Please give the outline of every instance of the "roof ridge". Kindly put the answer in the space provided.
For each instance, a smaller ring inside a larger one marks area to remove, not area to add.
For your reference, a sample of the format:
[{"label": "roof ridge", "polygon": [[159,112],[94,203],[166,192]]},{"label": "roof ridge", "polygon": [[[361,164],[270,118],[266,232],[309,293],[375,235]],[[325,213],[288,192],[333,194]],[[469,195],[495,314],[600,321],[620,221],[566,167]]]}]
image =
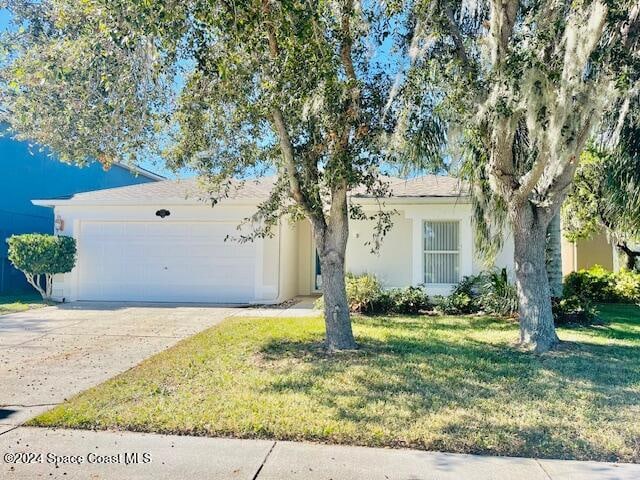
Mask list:
[{"label": "roof ridge", "polygon": [[[179,199],[183,201],[203,200],[209,197],[207,190],[198,184],[198,177],[180,177],[141,184],[124,186],[78,193],[67,199],[65,203],[78,203],[87,202],[95,204],[135,204],[143,202],[159,202]],[[460,179],[445,175],[436,175],[430,174],[418,177],[406,178],[387,176],[390,186],[391,198],[459,197],[468,195],[468,189]],[[239,188],[233,188],[228,198],[232,200],[263,200],[269,196],[273,189],[273,184],[277,179],[277,175],[240,179],[234,179]],[[354,189],[350,194],[355,198],[373,198],[363,189]]]}]

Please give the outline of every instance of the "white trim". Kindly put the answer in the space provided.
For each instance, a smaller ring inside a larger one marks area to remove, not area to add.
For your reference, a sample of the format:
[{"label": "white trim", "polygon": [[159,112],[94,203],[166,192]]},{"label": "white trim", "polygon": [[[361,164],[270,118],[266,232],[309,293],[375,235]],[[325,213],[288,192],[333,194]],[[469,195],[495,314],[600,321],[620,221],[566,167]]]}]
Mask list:
[{"label": "white trim", "polygon": [[165,177],[145,169],[141,167],[127,165],[127,164],[116,162],[112,166],[120,167],[126,170],[135,175],[139,175],[157,181],[161,181],[168,179]]},{"label": "white trim", "polygon": [[[138,199],[114,199],[98,200],[71,198],[47,199],[32,199],[31,203],[38,206],[50,207],[67,205],[72,206],[130,206],[153,205],[173,206],[180,205],[200,205],[211,206],[207,201],[194,198],[175,197],[171,198],[152,198],[145,197]],[[378,206],[380,201],[390,205],[406,205],[404,206],[431,204],[444,204],[453,205],[470,203],[469,197],[392,197],[379,200],[371,198],[350,198],[351,202],[366,206],[373,205]],[[236,205],[246,206],[251,205],[258,205],[265,198],[248,198],[234,199],[228,198],[220,201],[219,205],[231,206]]]},{"label": "white trim", "polygon": [[467,207],[439,213],[423,209],[418,206],[405,210],[405,217],[412,220],[412,286],[423,285],[430,294],[449,294],[453,284],[424,284],[423,272],[424,268],[423,233],[423,221],[451,221],[459,223],[458,239],[459,245],[459,259],[458,278],[461,279],[465,276],[473,274],[474,256],[473,231],[471,225],[471,216],[468,210],[468,205],[464,205]]},{"label": "white trim", "polygon": [[[161,206],[165,207],[180,206],[206,206],[210,208],[214,208],[206,201],[202,200],[179,198],[143,198],[135,200],[110,200],[104,201],[88,200],[70,199],[34,199],[30,201],[34,205],[46,207],[67,206],[91,206],[102,207],[119,206],[126,207],[149,206]],[[221,206],[253,206],[258,204],[263,199],[224,199],[218,204]]]},{"label": "white trim", "polygon": [[[457,284],[462,279],[461,270],[461,264],[462,244],[461,239],[462,221],[459,219],[439,219],[435,220],[431,219],[424,219],[420,222],[421,232],[420,245],[422,253],[421,257],[422,261],[421,282],[427,287],[442,287],[444,286],[451,287]],[[457,255],[457,278],[455,283],[426,283],[425,258],[427,254],[453,254]],[[456,250],[425,250],[424,245],[425,237],[425,227],[427,222],[436,223],[452,223],[457,225],[458,229],[457,233],[458,249]]]},{"label": "white trim", "polygon": [[350,197],[350,201],[365,205],[378,205],[382,204],[405,205],[441,204],[467,204],[471,203],[471,197],[463,195],[457,196],[435,196],[399,197],[374,198],[366,197]]},{"label": "white trim", "polygon": [[413,237],[412,254],[412,285],[417,286],[423,283],[422,277],[424,268],[423,264],[424,260],[421,253],[423,240],[422,237],[422,224],[423,220],[420,218],[413,218],[412,239]]}]

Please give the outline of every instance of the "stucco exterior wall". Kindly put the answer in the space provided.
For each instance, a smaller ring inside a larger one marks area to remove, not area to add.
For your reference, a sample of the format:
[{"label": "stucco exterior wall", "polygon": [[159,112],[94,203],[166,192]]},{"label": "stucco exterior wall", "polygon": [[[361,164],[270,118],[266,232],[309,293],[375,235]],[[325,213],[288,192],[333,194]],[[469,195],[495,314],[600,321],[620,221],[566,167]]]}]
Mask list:
[{"label": "stucco exterior wall", "polygon": [[[64,222],[64,228],[57,234],[76,237],[78,250],[82,250],[82,239],[79,233],[84,222],[164,222],[154,214],[160,208],[166,208],[172,213],[167,219],[173,222],[221,222],[238,224],[256,211],[254,206],[227,206],[215,208],[204,205],[164,205],[122,206],[80,206],[64,205],[55,208],[55,215],[61,217]],[[296,288],[295,280],[286,280],[282,285],[280,273],[285,272],[289,277],[295,279],[294,272],[297,266],[297,256],[295,250],[295,229],[283,227],[289,250],[288,254],[280,255],[285,249],[279,246],[281,233],[277,230],[273,238],[255,240],[259,274],[256,275],[263,280],[257,287],[257,301],[261,303],[275,303],[284,295],[294,296]],[[78,299],[78,265],[71,273],[54,276],[53,297],[58,300],[74,301]]]},{"label": "stucco exterior wall", "polygon": [[375,229],[375,221],[352,221],[350,227],[350,236],[347,248],[346,259],[346,270],[355,274],[370,273],[374,274],[386,288],[399,287],[411,284],[412,266],[412,245],[413,239],[412,220],[407,218],[404,210],[399,210],[397,215],[393,216],[393,227],[384,238],[378,252],[372,253],[372,242]]},{"label": "stucco exterior wall", "polygon": [[[446,203],[441,200],[437,202],[418,202],[411,204],[398,204],[389,206],[399,212],[394,217],[394,224],[377,253],[370,253],[375,225],[374,221],[351,221],[346,257],[346,270],[357,274],[367,272],[375,274],[386,288],[420,285],[424,280],[423,226],[425,221],[459,221],[459,278],[477,273],[486,268],[474,250],[473,231],[471,223],[471,206],[466,203]],[[315,252],[310,224],[304,220],[292,225],[287,219],[283,219],[271,238],[255,240],[256,258],[256,302],[271,303],[283,301],[296,295],[310,295],[314,289],[314,268]],[[170,222],[218,222],[237,223],[254,213],[255,205],[226,205],[213,208],[203,205],[143,205],[131,206],[59,205],[54,212],[64,220],[64,230],[58,233],[76,237],[79,241],[78,248],[82,250],[82,240],[78,234],[84,222],[163,222],[154,214],[159,207],[171,210]],[[55,277],[54,296],[72,301],[78,298],[77,267],[72,273]],[[504,247],[497,257],[495,267],[505,267],[513,277],[513,240],[507,235]],[[429,294],[449,294],[452,285],[426,285]],[[373,213],[375,206],[364,205],[365,212]]]},{"label": "stucco exterior wall", "polygon": [[[460,253],[459,278],[468,275],[475,274],[492,267],[484,265],[482,258],[475,252],[473,230],[471,223],[471,206],[466,203],[441,203],[420,203],[389,206],[399,213],[393,217],[393,227],[385,237],[378,253],[371,253],[371,245],[367,245],[373,238],[375,221],[350,221],[350,235],[346,255],[346,270],[355,274],[374,273],[386,288],[403,287],[409,285],[419,285],[423,283],[423,265],[422,234],[424,221],[447,220],[459,221],[459,249]],[[313,275],[312,271],[314,250],[309,222],[301,222],[298,232],[298,291],[300,295],[307,295],[312,291]],[[497,255],[493,266],[497,268],[506,268],[510,278],[514,279],[513,256],[513,236],[507,231],[503,247]],[[431,295],[448,294],[451,290],[452,285],[430,285],[425,288]],[[365,206],[366,211],[373,213],[373,206]]]},{"label": "stucco exterior wall", "polygon": [[599,265],[607,269],[612,271],[616,269],[615,255],[614,248],[604,233],[594,234],[592,238],[578,241],[574,243],[570,242],[563,237],[562,242],[562,261],[563,275],[583,269],[589,269],[595,265]]},{"label": "stucco exterior wall", "polygon": [[[299,267],[298,258],[298,224],[293,224],[286,218],[281,220],[278,236],[280,247],[280,291],[276,302],[281,302],[294,297],[299,294],[298,279],[298,273]],[[273,263],[268,255],[265,255],[264,260],[265,264]]]},{"label": "stucco exterior wall", "polygon": [[297,263],[298,269],[297,273],[298,289],[298,295],[310,295],[313,291],[313,277],[312,270],[314,255],[311,226],[308,221],[304,220],[298,223],[297,230]]}]

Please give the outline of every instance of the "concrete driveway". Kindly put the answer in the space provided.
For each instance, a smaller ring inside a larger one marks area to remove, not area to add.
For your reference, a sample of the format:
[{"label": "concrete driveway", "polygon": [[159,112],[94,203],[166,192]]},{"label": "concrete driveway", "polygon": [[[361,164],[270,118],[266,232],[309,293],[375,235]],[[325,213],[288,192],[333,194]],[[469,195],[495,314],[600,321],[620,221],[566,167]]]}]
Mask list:
[{"label": "concrete driveway", "polygon": [[0,316],[0,434],[64,401],[71,396],[127,370],[146,358],[173,345],[183,339],[218,323],[225,318],[238,312],[238,308],[218,306],[150,305],[91,303],[86,302],[49,307],[21,313]]}]

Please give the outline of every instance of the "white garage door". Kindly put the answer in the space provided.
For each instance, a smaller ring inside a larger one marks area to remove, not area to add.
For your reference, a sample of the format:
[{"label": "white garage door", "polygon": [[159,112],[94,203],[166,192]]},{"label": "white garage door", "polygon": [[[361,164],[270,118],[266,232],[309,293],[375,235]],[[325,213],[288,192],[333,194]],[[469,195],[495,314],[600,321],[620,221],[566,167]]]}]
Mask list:
[{"label": "white garage door", "polygon": [[224,240],[227,235],[236,233],[236,223],[209,222],[81,222],[78,246],[78,291],[80,300],[177,302],[205,302],[238,303],[247,302],[255,299],[254,278],[256,259],[255,245],[251,242],[243,244]]}]

